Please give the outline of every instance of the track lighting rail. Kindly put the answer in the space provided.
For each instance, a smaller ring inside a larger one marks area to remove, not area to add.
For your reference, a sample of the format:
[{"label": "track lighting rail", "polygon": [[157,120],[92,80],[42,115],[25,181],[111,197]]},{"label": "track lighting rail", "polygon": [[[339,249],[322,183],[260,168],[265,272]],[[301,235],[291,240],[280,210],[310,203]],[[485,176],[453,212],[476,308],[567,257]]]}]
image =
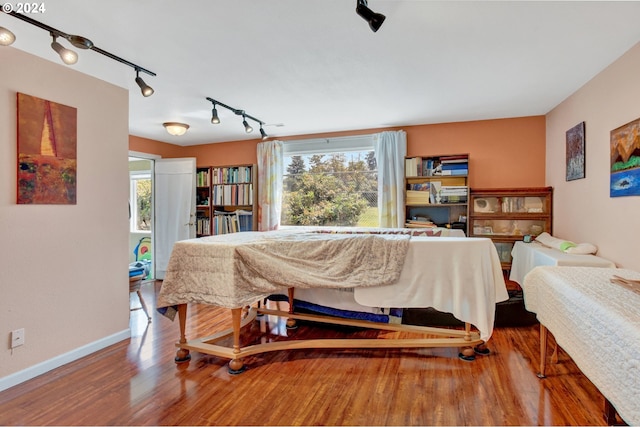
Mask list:
[{"label": "track lighting rail", "polygon": [[81,36],[71,35],[27,16],[16,12],[3,12],[16,18],[43,29],[53,35],[64,38],[76,47],[84,49],[89,49],[129,66],[135,70],[143,72],[152,76],[156,76],[156,73],[135,64],[129,61],[115,55],[96,46],[88,39]]},{"label": "track lighting rail", "polygon": [[243,124],[247,133],[253,132],[253,128],[249,126],[246,120],[248,118],[254,121],[260,125],[260,130],[261,138],[264,140],[268,138],[268,136],[263,128],[264,122],[246,113],[246,111],[229,106],[212,98],[208,97],[205,98],[213,104],[212,114],[212,118],[211,120],[212,124],[218,124],[220,121],[217,114],[216,106],[220,106],[229,110],[235,114],[243,117]]}]

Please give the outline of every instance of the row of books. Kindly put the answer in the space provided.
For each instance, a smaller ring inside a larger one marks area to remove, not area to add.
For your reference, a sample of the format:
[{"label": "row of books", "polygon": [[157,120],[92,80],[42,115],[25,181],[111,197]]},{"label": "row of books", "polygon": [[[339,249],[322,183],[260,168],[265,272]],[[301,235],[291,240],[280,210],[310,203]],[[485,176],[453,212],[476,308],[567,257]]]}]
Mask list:
[{"label": "row of books", "polygon": [[445,156],[430,158],[414,157],[405,159],[405,177],[452,175],[453,176],[464,176],[468,175],[468,155],[453,155],[451,156]]},{"label": "row of books", "polygon": [[440,192],[439,194],[441,203],[467,203],[468,199],[468,186],[441,186]]},{"label": "row of books", "polygon": [[208,187],[210,184],[210,176],[208,168],[207,170],[201,170],[197,171],[196,176],[196,185],[199,187]]},{"label": "row of books", "polygon": [[218,167],[212,169],[213,180],[213,184],[243,183],[248,183],[252,181],[252,166],[239,166],[237,167],[226,167],[216,168]]},{"label": "row of books", "polygon": [[197,217],[196,220],[196,234],[199,235],[210,235],[210,219],[207,217]]},{"label": "row of books", "polygon": [[237,210],[234,212],[221,212],[215,211],[213,219],[213,233],[217,235],[220,234],[225,234],[238,232],[251,231],[253,228],[253,215],[251,211],[241,210]]},{"label": "row of books", "polygon": [[212,191],[212,198],[215,205],[253,205],[253,184],[218,184],[213,186]]}]

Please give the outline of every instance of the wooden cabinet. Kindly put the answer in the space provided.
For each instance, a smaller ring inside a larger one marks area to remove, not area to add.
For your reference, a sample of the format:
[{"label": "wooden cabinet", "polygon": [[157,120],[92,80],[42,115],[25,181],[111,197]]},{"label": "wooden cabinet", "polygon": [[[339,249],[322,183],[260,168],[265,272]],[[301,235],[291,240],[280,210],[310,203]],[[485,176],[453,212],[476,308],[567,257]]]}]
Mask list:
[{"label": "wooden cabinet", "polygon": [[468,170],[469,158],[467,154],[449,155],[414,157],[405,157],[405,190],[404,194],[406,223],[406,227],[419,227],[432,223],[438,226],[461,229],[468,235],[467,223],[469,190],[468,183]]},{"label": "wooden cabinet", "polygon": [[256,165],[234,165],[230,166],[202,167],[197,168],[197,185],[196,189],[197,211],[196,233],[198,237],[209,235],[225,234],[233,232],[257,230],[257,170]]},{"label": "wooden cabinet", "polygon": [[527,234],[533,238],[543,232],[552,233],[552,187],[531,188],[471,189],[469,205],[469,235],[476,237],[488,237],[492,239],[497,249],[503,269],[507,270],[511,269],[511,252],[515,241],[523,240]]}]

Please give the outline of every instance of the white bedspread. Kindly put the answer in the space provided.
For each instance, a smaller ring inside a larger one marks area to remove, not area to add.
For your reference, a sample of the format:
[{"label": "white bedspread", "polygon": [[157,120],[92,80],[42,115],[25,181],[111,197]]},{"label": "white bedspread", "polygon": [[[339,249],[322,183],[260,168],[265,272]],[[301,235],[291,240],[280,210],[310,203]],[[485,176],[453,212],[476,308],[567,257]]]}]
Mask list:
[{"label": "white bedspread", "polygon": [[397,282],[391,285],[368,288],[354,288],[354,298],[361,305],[383,307],[420,308],[432,307],[439,311],[451,313],[459,320],[473,324],[479,331],[483,340],[488,340],[492,333],[495,316],[495,303],[507,300],[508,296],[499,258],[495,246],[489,238],[413,237],[409,249],[403,270]]},{"label": "white bedspread", "polygon": [[624,420],[631,425],[640,425],[640,294],[609,281],[613,275],[631,279],[640,279],[640,273],[631,270],[590,267],[537,267],[528,274],[523,285],[526,310],[537,313],[537,318],[553,335],[558,343],[572,358],[581,370],[613,405]]},{"label": "white bedspread", "polygon": [[[497,252],[491,240],[486,238],[412,237],[397,281],[389,286],[355,287],[354,294],[358,303],[373,307],[431,307],[451,313],[460,320],[473,324],[480,332],[481,338],[486,341],[492,334],[496,303],[508,299],[507,293]],[[235,308],[250,304],[268,296],[273,291],[260,288],[248,288],[245,281],[236,269],[236,249],[252,244],[272,234],[290,235],[296,231],[246,232],[182,241],[175,244],[156,306],[163,307],[187,303],[205,303],[230,308]],[[344,283],[336,283],[336,287],[344,287]],[[287,283],[285,275],[282,283]]]},{"label": "white bedspread", "polygon": [[521,285],[523,284],[526,274],[534,268],[538,266],[576,266],[612,268],[616,267],[615,263],[606,259],[594,255],[578,254],[571,254],[565,253],[560,250],[548,247],[534,241],[530,243],[525,243],[521,241],[516,241],[512,250],[512,263],[509,279]]}]

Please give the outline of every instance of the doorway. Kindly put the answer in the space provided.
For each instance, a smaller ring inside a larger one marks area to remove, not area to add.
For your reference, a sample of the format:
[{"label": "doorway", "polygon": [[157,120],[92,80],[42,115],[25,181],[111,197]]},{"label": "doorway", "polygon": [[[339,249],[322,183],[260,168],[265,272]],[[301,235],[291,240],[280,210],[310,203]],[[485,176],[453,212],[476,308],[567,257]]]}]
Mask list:
[{"label": "doorway", "polygon": [[154,183],[153,177],[154,163],[153,159],[138,157],[130,155],[129,160],[129,264],[140,263],[144,264],[147,273],[146,280],[154,279],[153,221],[154,201],[153,195]]}]

